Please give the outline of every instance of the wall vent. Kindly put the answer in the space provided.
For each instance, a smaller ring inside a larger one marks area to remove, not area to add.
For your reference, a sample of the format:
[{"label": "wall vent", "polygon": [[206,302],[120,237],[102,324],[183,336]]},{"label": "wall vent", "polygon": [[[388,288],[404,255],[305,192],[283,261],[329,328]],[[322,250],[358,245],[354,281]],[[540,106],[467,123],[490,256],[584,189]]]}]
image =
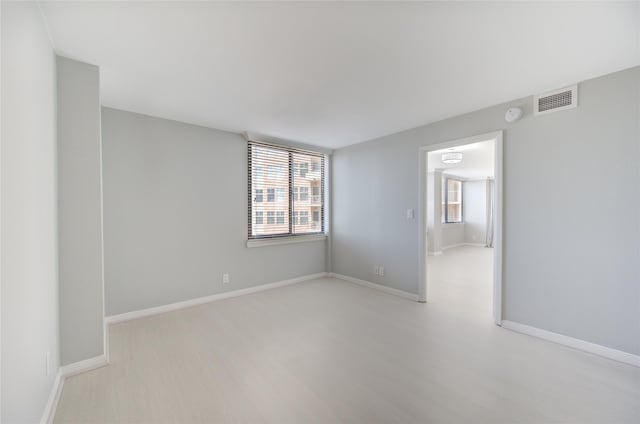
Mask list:
[{"label": "wall vent", "polygon": [[578,96],[577,85],[560,89],[541,94],[534,97],[534,114],[537,115],[560,111],[577,107]]}]

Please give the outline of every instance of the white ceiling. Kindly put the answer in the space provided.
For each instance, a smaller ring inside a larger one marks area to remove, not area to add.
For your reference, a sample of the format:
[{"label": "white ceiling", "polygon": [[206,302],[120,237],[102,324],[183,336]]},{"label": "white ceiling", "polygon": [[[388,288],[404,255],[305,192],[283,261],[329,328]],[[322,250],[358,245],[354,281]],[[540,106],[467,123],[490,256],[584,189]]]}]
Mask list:
[{"label": "white ceiling", "polygon": [[[443,170],[443,174],[459,177],[465,179],[482,179],[494,177],[494,152],[495,140],[490,140],[436,151],[428,152],[428,159],[427,163],[428,171],[430,172],[436,169]],[[463,152],[463,161],[457,164],[444,164],[441,160],[441,155],[446,152]]]},{"label": "white ceiling", "polygon": [[282,3],[100,2],[41,2],[57,53],[100,66],[103,105],[236,132],[247,131],[333,148],[337,148],[558,87],[640,64],[639,3],[570,3],[400,2],[381,3],[286,2]]}]

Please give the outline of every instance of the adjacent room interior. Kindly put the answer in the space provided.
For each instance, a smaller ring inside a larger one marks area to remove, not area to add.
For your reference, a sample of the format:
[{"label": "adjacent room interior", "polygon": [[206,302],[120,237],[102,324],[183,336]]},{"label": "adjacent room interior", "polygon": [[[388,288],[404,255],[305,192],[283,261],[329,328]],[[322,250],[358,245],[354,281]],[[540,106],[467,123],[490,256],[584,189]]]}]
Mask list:
[{"label": "adjacent room interior", "polygon": [[426,289],[428,302],[447,302],[453,308],[458,307],[476,315],[478,319],[492,320],[494,284],[494,265],[495,209],[500,206],[495,200],[496,139],[477,141],[473,140],[455,140],[456,146],[439,149],[437,145],[427,152],[427,183],[426,187],[427,237],[428,247]]},{"label": "adjacent room interior", "polygon": [[639,2],[180,2],[1,1],[0,282],[0,420],[3,424],[68,423],[626,423],[640,423],[640,22]]}]

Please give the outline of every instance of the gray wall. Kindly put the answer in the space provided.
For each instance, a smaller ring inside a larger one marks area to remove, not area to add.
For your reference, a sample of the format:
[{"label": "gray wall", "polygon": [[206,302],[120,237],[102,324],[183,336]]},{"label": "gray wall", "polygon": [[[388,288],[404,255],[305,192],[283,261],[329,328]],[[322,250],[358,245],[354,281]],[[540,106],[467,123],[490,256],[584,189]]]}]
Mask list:
[{"label": "gray wall", "polygon": [[57,60],[58,84],[58,194],[60,317],[61,361],[64,365],[104,354],[103,311],[102,217],[99,69],[95,66],[60,57]]},{"label": "gray wall", "polygon": [[[418,220],[406,220],[406,208],[418,209],[418,147],[426,145],[504,129],[504,318],[635,354],[640,354],[640,192],[640,144],[639,140],[640,66],[631,69],[580,83],[579,108],[537,117],[531,115],[531,98],[518,100],[337,150],[333,159],[333,271],[415,293],[419,285]],[[503,117],[507,106],[525,105],[526,115],[520,122],[506,124]],[[385,266],[385,277],[374,276],[373,264]]]},{"label": "gray wall", "polygon": [[464,242],[474,244],[485,244],[486,239],[487,219],[488,214],[487,203],[487,180],[464,181],[463,196],[464,234]]},{"label": "gray wall", "polygon": [[441,225],[441,249],[445,249],[449,247],[459,246],[465,242],[465,228],[466,224],[464,222],[460,223],[445,223]]},{"label": "gray wall", "polygon": [[[2,122],[1,141],[1,236],[0,240],[1,298],[1,423],[39,423],[59,365],[56,192],[56,81],[55,56],[37,7],[34,3],[1,3],[2,94],[1,98]],[[45,376],[46,352],[50,352],[50,373]]]},{"label": "gray wall", "polygon": [[[102,117],[103,141],[105,255],[105,282],[107,315],[112,315],[325,271],[325,241],[253,248],[246,248],[247,232],[247,145],[241,135],[107,108],[103,108]],[[222,273],[230,273],[230,284],[222,285]]]}]

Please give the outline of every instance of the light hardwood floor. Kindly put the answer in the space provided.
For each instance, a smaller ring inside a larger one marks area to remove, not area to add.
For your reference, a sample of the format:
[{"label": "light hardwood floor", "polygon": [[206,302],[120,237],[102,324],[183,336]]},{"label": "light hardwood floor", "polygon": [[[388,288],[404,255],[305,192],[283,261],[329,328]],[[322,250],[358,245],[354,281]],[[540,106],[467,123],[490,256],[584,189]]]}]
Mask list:
[{"label": "light hardwood floor", "polygon": [[335,279],[321,279],[111,326],[111,365],[67,379],[55,418],[55,423],[263,423],[640,423],[640,369],[496,327],[491,321],[490,249],[466,247],[446,251],[442,257],[429,257],[429,304],[421,304]]}]

